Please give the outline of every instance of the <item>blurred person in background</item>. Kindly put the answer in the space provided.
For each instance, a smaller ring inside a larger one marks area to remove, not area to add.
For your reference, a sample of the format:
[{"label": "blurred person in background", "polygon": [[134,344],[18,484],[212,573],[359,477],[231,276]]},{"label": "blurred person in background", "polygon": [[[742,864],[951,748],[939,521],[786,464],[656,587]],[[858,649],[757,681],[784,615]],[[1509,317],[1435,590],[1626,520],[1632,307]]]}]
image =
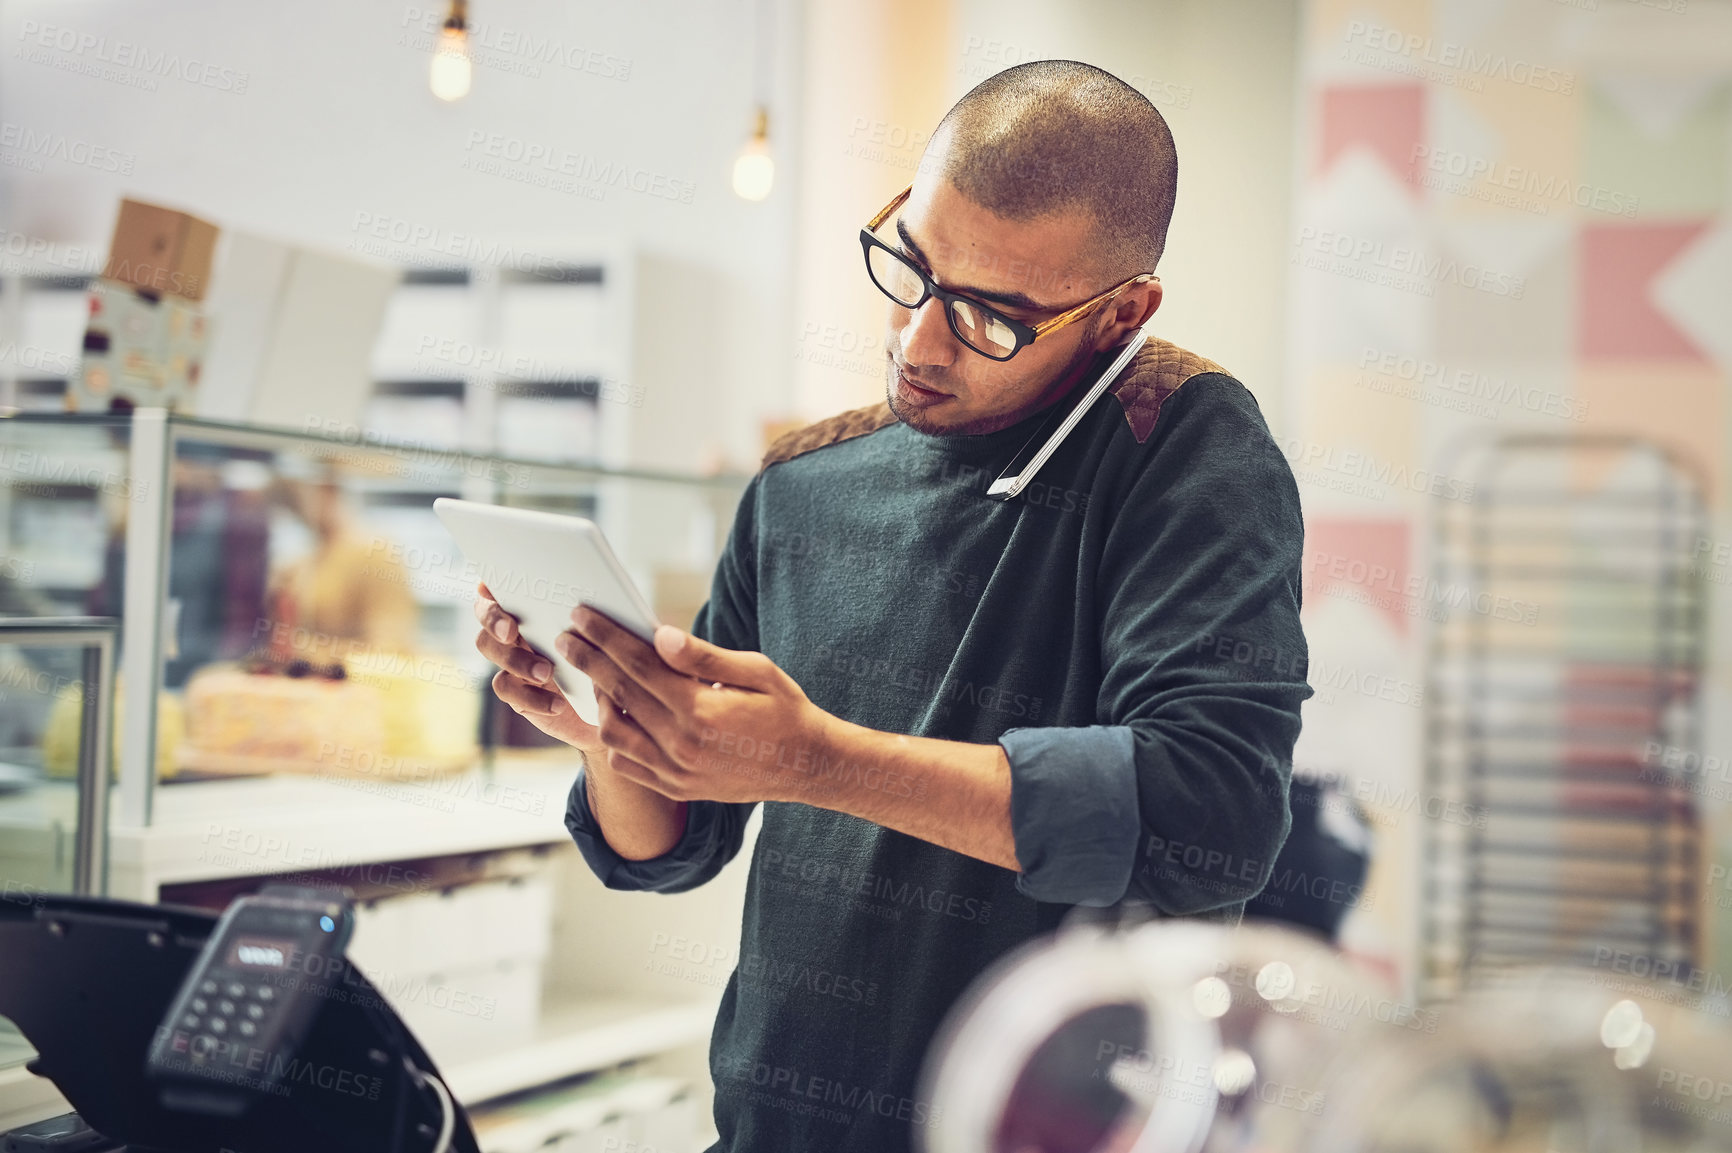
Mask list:
[{"label": "blurred person in background", "polygon": [[[333,475],[328,472],[317,477],[282,480],[279,497],[312,534],[308,551],[274,571],[266,599],[272,637],[295,636],[298,630],[309,640],[276,645],[288,656],[323,657],[324,650],[346,648],[346,641],[380,652],[408,652],[414,647],[419,627],[419,608],[408,585],[409,575],[382,537],[361,531],[347,497]],[[312,652],[294,653],[296,645],[312,645]]]},{"label": "blurred person in background", "polygon": [[[173,630],[164,662],[163,687],[180,689],[195,670],[212,661],[239,656],[246,651],[263,611],[269,549],[268,506],[261,492],[229,484],[222,473],[227,451],[183,444],[174,461],[168,584]],[[112,524],[104,557],[102,578],[90,594],[85,608],[91,615],[121,617],[124,611],[126,514],[132,506],[124,502]]]}]

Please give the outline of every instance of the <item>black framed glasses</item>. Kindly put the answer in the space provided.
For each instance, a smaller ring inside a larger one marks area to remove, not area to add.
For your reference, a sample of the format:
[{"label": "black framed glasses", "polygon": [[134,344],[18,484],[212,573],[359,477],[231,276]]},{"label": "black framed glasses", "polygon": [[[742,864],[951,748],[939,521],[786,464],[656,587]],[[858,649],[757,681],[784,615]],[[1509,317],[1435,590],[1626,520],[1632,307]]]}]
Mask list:
[{"label": "black framed glasses", "polygon": [[971,350],[996,361],[1006,361],[1028,344],[1085,316],[1093,307],[1132,284],[1144,280],[1159,280],[1154,274],[1138,274],[1046,320],[1030,325],[1005,315],[989,305],[938,286],[921,266],[877,237],[875,231],[910,197],[912,184],[894,198],[861,229],[860,239],[870,279],[884,294],[901,307],[916,310],[932,297],[942,302],[952,334]]}]

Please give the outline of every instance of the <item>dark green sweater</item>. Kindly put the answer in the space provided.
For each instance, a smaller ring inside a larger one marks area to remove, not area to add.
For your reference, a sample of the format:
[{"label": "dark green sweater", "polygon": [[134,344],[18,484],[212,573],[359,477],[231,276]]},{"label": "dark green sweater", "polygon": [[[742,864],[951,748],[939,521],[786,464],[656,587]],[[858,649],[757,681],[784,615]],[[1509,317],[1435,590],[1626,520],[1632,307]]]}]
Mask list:
[{"label": "dark green sweater", "polygon": [[[783,438],[746,490],[695,633],[721,646],[766,653],[824,710],[875,730],[1004,746],[1011,765],[1017,873],[852,817],[796,803],[766,803],[747,892],[740,962],[725,992],[711,1046],[720,1150],[889,1153],[910,1147],[911,1128],[931,1116],[917,1080],[929,1044],[946,1011],[990,962],[1056,924],[1072,905],[1144,901],[1162,915],[1234,920],[1265,881],[1288,828],[1287,785],[1305,685],[1306,647],[1298,616],[1302,528],[1295,482],[1250,393],[1214,364],[1153,340],[1107,396],[1100,397],[1020,499],[999,503],[984,491],[1047,414],[985,437],[927,437],[898,422],[883,404],[843,414]],[[609,887],[679,891],[709,880],[738,850],[751,806],[693,803],[684,840],[663,859],[628,863],[609,850],[587,808],[581,777],[571,795],[567,824],[591,866]],[[864,778],[871,788],[914,789],[908,780]]]}]

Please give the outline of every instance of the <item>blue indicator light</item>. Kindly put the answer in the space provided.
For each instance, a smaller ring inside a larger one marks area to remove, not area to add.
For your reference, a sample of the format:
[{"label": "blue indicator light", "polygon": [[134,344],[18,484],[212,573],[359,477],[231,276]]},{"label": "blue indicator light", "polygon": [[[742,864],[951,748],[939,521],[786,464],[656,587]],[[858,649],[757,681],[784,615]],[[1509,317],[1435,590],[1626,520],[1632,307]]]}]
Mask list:
[{"label": "blue indicator light", "polygon": [[333,919],[328,915],[322,915],[319,920],[320,927],[327,933],[334,931],[335,923]]}]

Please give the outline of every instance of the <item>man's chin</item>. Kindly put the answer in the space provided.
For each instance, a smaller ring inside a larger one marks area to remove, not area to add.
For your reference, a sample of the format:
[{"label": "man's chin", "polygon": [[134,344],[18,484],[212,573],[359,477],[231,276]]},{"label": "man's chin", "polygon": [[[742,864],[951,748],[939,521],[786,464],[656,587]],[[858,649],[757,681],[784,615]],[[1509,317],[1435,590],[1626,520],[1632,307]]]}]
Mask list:
[{"label": "man's chin", "polygon": [[893,415],[913,431],[927,435],[955,435],[956,423],[937,416],[928,408],[909,404],[898,395],[893,377],[887,388],[886,401]]},{"label": "man's chin", "polygon": [[893,387],[887,395],[887,403],[893,415],[901,422],[917,432],[928,433],[939,431],[933,428],[931,420],[923,410],[906,405],[896,396]]},{"label": "man's chin", "polygon": [[[1030,415],[1029,411],[1018,411],[981,416],[963,417],[951,416],[947,418],[937,415],[932,408],[907,404],[897,395],[893,381],[887,391],[887,404],[894,416],[916,433],[931,436],[973,436],[989,434],[1010,426]],[[948,409],[954,406],[947,404],[936,407]]]}]

